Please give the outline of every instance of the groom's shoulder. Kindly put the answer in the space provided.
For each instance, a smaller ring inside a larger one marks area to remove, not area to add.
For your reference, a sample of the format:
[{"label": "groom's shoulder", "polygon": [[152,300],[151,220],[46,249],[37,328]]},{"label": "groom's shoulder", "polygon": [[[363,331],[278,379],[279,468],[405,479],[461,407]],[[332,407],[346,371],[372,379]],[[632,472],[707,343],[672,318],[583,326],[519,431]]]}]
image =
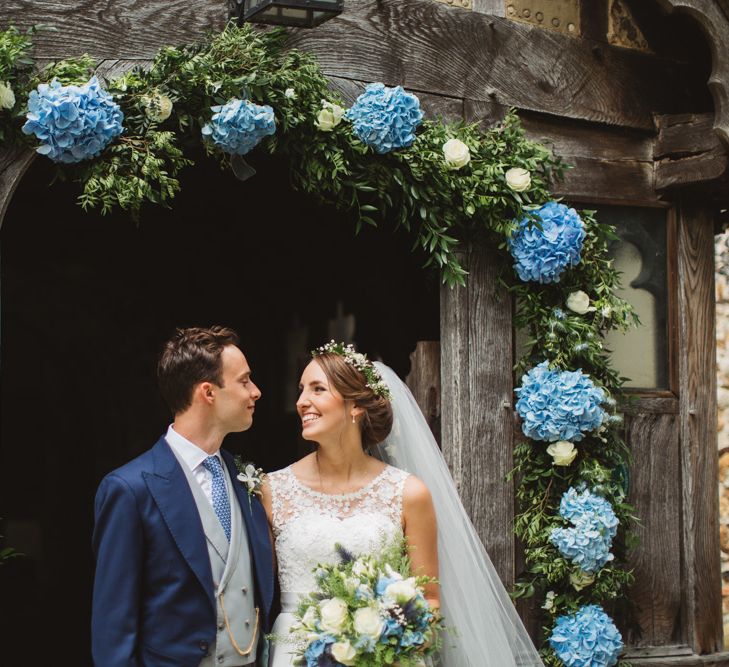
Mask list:
[{"label": "groom's shoulder", "polygon": [[108,473],[104,479],[107,480],[114,478],[120,479],[133,486],[137,483],[143,482],[143,477],[144,473],[153,472],[155,464],[155,450],[166,445],[164,439],[160,438],[153,446],[136,457],[113,470]]}]

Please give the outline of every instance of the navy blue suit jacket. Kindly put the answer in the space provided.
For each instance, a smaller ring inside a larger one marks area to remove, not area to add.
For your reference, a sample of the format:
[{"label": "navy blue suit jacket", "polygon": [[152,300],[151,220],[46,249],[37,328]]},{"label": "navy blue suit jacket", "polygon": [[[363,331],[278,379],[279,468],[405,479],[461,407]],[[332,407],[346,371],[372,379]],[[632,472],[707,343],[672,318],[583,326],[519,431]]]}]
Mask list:
[{"label": "navy blue suit jacket", "polygon": [[[214,645],[216,633],[216,606],[210,562],[201,520],[185,474],[165,439],[161,438],[150,450],[106,476],[102,481],[96,494],[93,545],[97,563],[94,585],[92,624],[92,652],[95,667],[196,667]],[[236,494],[244,519],[252,555],[257,604],[260,609],[263,630],[270,631],[274,581],[273,557],[265,511],[257,497],[250,498],[243,485],[235,482]],[[232,478],[236,479],[237,472],[231,454],[220,450]]]}]

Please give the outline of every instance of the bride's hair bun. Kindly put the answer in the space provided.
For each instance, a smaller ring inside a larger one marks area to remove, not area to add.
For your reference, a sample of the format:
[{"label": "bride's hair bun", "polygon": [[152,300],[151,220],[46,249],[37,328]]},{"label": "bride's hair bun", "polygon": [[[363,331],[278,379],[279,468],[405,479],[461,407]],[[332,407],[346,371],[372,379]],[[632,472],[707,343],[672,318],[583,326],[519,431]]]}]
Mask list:
[{"label": "bride's hair bun", "polygon": [[367,384],[367,379],[363,373],[355,368],[352,364],[348,364],[340,354],[324,352],[316,355],[315,359],[321,366],[333,387],[339,392],[344,399],[353,401],[356,406],[365,412],[359,420],[363,447],[367,449],[383,441],[389,434],[392,428],[393,420],[392,406],[389,400],[383,396],[377,395]]}]

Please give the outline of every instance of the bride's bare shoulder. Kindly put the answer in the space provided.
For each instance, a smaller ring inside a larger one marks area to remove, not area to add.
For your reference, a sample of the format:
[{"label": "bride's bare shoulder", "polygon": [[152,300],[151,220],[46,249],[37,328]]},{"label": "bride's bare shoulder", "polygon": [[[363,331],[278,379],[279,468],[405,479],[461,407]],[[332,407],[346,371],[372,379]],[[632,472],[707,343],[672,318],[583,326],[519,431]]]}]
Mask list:
[{"label": "bride's bare shoulder", "polygon": [[403,506],[407,505],[415,507],[432,506],[432,499],[430,491],[424,482],[414,475],[410,474],[406,477],[403,489]]}]

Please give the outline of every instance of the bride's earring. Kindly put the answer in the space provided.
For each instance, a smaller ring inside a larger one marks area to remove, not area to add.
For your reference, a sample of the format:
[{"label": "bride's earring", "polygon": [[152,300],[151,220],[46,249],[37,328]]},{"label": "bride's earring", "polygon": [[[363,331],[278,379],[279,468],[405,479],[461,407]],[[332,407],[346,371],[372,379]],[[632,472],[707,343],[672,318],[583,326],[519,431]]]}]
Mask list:
[{"label": "bride's earring", "polygon": [[352,415],[352,422],[353,424],[356,423],[356,420],[354,415]]}]

